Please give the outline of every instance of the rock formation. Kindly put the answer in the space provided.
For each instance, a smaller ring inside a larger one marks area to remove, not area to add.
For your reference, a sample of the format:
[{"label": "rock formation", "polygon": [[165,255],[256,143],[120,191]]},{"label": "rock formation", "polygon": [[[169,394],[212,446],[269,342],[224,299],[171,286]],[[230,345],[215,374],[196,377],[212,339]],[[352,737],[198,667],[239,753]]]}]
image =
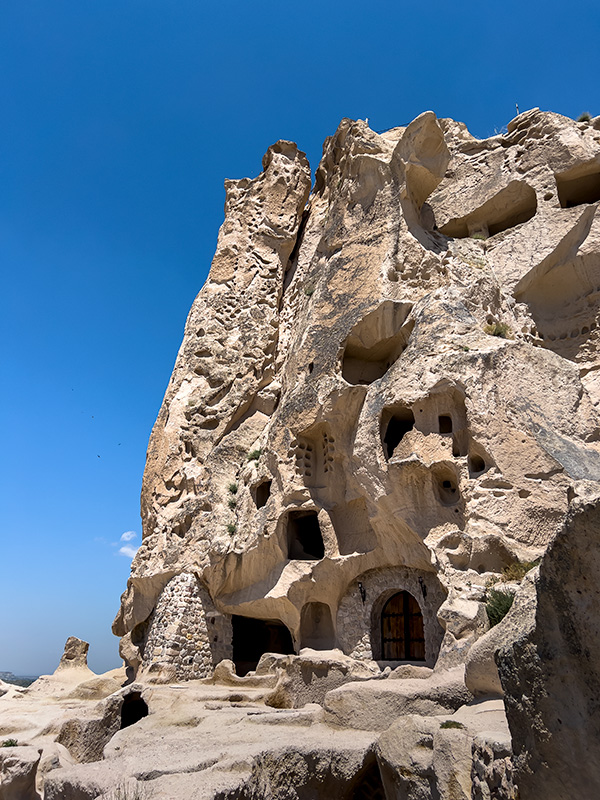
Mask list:
[{"label": "rock formation", "polygon": [[470,644],[488,628],[482,600],[486,580],[514,562],[539,559],[584,483],[600,478],[598,357],[600,285],[600,123],[574,121],[535,109],[512,120],[506,133],[482,141],[471,137],[464,125],[425,112],[407,127],[376,134],[362,121],[345,120],[326,143],[311,195],[308,161],[290,141],[269,148],[259,178],[226,182],[225,217],[209,277],[193,305],[173,374],[150,441],[142,494],[143,537],[114,629],[122,639],[122,655],[135,673],[165,680],[208,677],[222,659],[232,659],[241,674],[256,666],[263,652],[298,653],[302,648],[339,649],[352,658],[390,662],[413,660],[439,668],[463,664]]},{"label": "rock formation", "polygon": [[[149,445],[142,492],[143,537],[115,624],[130,683],[86,673],[84,643],[69,643],[57,673],[15,700],[10,691],[0,699],[0,731],[19,734],[19,744],[45,743],[41,763],[46,800],[137,796],[291,800],[332,797],[377,800],[532,800],[595,796],[600,790],[595,754],[598,748],[597,592],[600,458],[600,326],[600,117],[583,123],[533,109],[510,122],[505,133],[479,141],[461,124],[426,112],[407,126],[376,134],[365,122],[345,120],[325,143],[313,188],[307,160],[292,142],[281,141],[268,149],[258,178],[226,182],[225,217],[209,276],[191,309],[177,361]],[[2,708],[27,710],[38,694],[50,697],[54,710],[41,731],[24,714],[3,726]],[[492,629],[487,609],[495,592],[504,604],[504,618]],[[593,757],[575,779],[564,775],[587,746]]]}]

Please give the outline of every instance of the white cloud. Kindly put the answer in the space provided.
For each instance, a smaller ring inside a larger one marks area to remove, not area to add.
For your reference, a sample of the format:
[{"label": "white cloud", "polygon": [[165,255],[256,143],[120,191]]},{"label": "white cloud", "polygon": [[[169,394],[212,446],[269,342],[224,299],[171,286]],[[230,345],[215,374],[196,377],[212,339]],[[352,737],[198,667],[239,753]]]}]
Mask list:
[{"label": "white cloud", "polygon": [[137,550],[140,548],[129,545],[125,545],[120,548],[118,552],[119,554],[129,558],[133,558],[137,552]]},{"label": "white cloud", "polygon": [[136,538],[137,538],[137,533],[134,531],[126,531],[121,535],[120,540],[121,541],[128,542]]}]

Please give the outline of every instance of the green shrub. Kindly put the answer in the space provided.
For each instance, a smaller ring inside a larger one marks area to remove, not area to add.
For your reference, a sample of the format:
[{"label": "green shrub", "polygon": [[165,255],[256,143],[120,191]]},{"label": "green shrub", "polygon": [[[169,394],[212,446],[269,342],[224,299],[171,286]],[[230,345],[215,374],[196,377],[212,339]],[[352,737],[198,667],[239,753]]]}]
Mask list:
[{"label": "green shrub", "polygon": [[13,738],[9,738],[9,739],[4,740],[1,745],[3,747],[13,747],[18,746],[18,742],[17,740]]},{"label": "green shrub", "polygon": [[490,588],[487,593],[486,611],[491,627],[497,625],[506,615],[512,606],[514,599],[514,595],[508,592],[498,589]]},{"label": "green shrub", "polygon": [[540,563],[540,558],[532,562],[516,562],[505,567],[502,571],[502,576],[505,581],[519,581],[532,569]]},{"label": "green shrub", "polygon": [[238,484],[234,482],[235,483],[230,483],[228,487],[228,491],[232,494],[236,494],[238,490]]},{"label": "green shrub", "polygon": [[234,509],[236,508],[237,504],[237,502],[235,498],[231,497],[228,501],[228,507],[233,510]]},{"label": "green shrub", "polygon": [[440,724],[440,729],[464,729],[465,727],[461,722],[454,720],[446,720]]},{"label": "green shrub", "polygon": [[584,113],[580,114],[576,121],[579,122],[587,122],[591,120],[591,114],[588,112],[582,112]]},{"label": "green shrub", "polygon": [[227,531],[231,534],[232,534],[236,533],[237,529],[237,527],[235,524],[231,523],[230,522],[227,526]]},{"label": "green shrub", "polygon": [[262,453],[262,449],[257,449],[250,451],[247,456],[247,460],[250,461],[258,461]]},{"label": "green shrub", "polygon": [[499,322],[493,322],[495,323],[486,324],[484,327],[484,332],[490,335],[500,337],[506,339],[511,338],[512,331],[510,327],[507,323]]}]

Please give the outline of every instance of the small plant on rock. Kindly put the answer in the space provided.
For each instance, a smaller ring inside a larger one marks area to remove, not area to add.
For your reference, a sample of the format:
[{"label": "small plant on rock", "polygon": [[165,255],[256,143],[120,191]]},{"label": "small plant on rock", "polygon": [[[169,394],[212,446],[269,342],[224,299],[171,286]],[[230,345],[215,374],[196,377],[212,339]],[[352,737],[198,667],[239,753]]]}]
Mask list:
[{"label": "small plant on rock", "polygon": [[250,461],[258,461],[262,453],[262,449],[257,449],[250,451],[247,456],[247,460]]},{"label": "small plant on rock", "polygon": [[502,578],[506,581],[520,581],[532,569],[540,564],[540,558],[532,562],[516,562],[503,568],[502,573]]},{"label": "small plant on rock", "polygon": [[4,740],[1,745],[3,747],[14,747],[18,746],[18,742],[17,740],[13,738],[9,738],[9,739]]},{"label": "small plant on rock", "polygon": [[576,121],[579,122],[589,122],[592,118],[590,113],[588,112],[582,112],[584,113],[580,114]]},{"label": "small plant on rock", "polygon": [[233,510],[236,508],[237,504],[236,498],[232,497],[228,499],[228,507]]},{"label": "small plant on rock", "polygon": [[231,534],[235,534],[237,530],[237,526],[235,524],[231,523],[230,522],[227,526],[227,531]]},{"label": "small plant on rock", "polygon": [[440,729],[464,729],[465,727],[461,722],[454,720],[446,720],[440,724]]},{"label": "small plant on rock", "polygon": [[484,333],[502,338],[507,339],[511,338],[512,331],[510,327],[507,323],[501,322],[495,322],[484,325]]},{"label": "small plant on rock", "polygon": [[487,593],[486,611],[491,627],[497,625],[506,615],[512,606],[515,597],[512,593],[498,589],[490,588]]},{"label": "small plant on rock", "polygon": [[234,495],[237,494],[238,490],[238,484],[234,482],[229,484],[228,489],[229,492]]}]

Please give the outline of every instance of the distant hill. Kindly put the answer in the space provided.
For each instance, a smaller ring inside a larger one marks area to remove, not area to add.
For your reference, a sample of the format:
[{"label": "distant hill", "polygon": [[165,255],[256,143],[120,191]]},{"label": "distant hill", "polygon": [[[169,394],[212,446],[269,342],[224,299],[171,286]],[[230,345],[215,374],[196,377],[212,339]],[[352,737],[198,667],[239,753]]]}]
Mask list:
[{"label": "distant hill", "polygon": [[39,676],[15,676],[12,672],[4,671],[0,671],[0,680],[4,681],[4,682],[24,687],[30,686]]}]

